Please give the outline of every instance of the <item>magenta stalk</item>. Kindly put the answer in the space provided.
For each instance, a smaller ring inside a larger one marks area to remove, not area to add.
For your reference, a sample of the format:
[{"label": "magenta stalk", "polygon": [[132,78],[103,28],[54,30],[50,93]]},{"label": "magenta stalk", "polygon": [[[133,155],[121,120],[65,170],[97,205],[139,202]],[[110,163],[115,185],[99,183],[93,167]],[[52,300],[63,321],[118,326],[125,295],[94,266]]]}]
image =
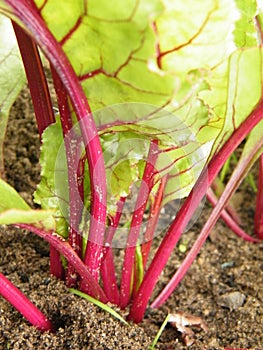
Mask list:
[{"label": "magenta stalk", "polygon": [[0,294],[11,304],[34,326],[41,331],[50,331],[54,333],[55,329],[50,321],[46,317],[27,297],[15,286],[2,274],[0,272]]},{"label": "magenta stalk", "polygon": [[154,183],[154,175],[155,164],[158,157],[158,145],[156,141],[150,143],[149,151],[147,160],[144,171],[135,206],[135,209],[131,220],[131,224],[128,236],[125,252],[124,260],[122,270],[121,282],[120,291],[120,306],[123,310],[127,306],[130,301],[131,296],[132,282],[132,277],[133,271],[135,264],[135,252],[137,243],[144,214],[148,199]]},{"label": "magenta stalk", "polygon": [[90,295],[104,303],[109,302],[104,292],[97,281],[93,277],[88,268],[72,248],[66,240],[54,232],[48,232],[29,224],[16,224],[15,226],[26,229],[34,233],[48,242],[58,251],[63,255],[79,274],[88,287],[90,292]]},{"label": "magenta stalk", "polygon": [[12,22],[20,52],[23,61],[24,67],[28,82],[33,105],[34,107],[39,134],[40,137],[47,126],[55,122],[54,113],[53,114],[52,104],[46,79],[43,67],[37,46],[23,29],[18,26],[15,22]]},{"label": "magenta stalk", "polygon": [[114,304],[119,305],[119,291],[117,282],[114,262],[114,258],[112,250],[112,241],[116,232],[122,213],[124,205],[126,199],[125,197],[121,197],[117,204],[117,209],[115,215],[111,219],[110,225],[106,231],[106,237],[105,241],[104,252],[101,269],[101,275],[103,286],[104,291],[110,302]]},{"label": "magenta stalk", "polygon": [[216,155],[212,159],[209,164],[207,170],[203,171],[191,192],[184,202],[161,244],[146,273],[139,289],[133,300],[128,318],[137,323],[141,322],[150,297],[159,277],[167,262],[175,246],[180,238],[183,231],[194,213],[200,202],[223,165],[231,154],[263,117],[263,99],[261,99],[255,108],[244,122],[238,127]]},{"label": "magenta stalk", "polygon": [[245,160],[240,160],[235,169],[220,198],[217,202],[212,212],[201,231],[201,232],[191,248],[183,262],[163,290],[154,301],[151,305],[151,307],[158,307],[164,303],[180,282],[185,275],[189,268],[192,264],[197,255],[200,251],[208,236],[227,204],[230,199],[248,172],[253,164],[256,158],[258,151],[262,147],[262,142],[257,145]]},{"label": "magenta stalk", "polygon": [[255,216],[255,232],[257,236],[259,239],[263,239],[263,154],[260,156],[259,163],[258,178],[257,195],[256,199]]},{"label": "magenta stalk", "polygon": [[[42,134],[46,127],[53,123],[55,120],[52,107],[52,104],[46,79],[43,67],[37,46],[34,43],[27,33],[14,22],[12,22],[23,63],[29,86],[31,96],[36,118],[40,139]],[[50,245],[50,273],[56,277],[62,279],[63,275],[63,269],[59,254]]]},{"label": "magenta stalk", "polygon": [[[259,241],[258,239],[254,238],[246,233],[238,224],[228,212],[228,211],[224,209],[221,213],[221,217],[229,228],[237,235],[241,238],[247,241],[254,243],[258,243]],[[207,198],[214,207],[217,205],[218,199],[210,187],[207,192]]]},{"label": "magenta stalk", "polygon": [[[51,72],[52,71],[54,86],[56,91],[60,116],[64,139],[64,143],[67,162],[69,193],[69,226],[68,241],[78,256],[81,256],[82,250],[82,237],[78,229],[80,220],[81,220],[83,200],[80,196],[79,192],[77,175],[78,163],[77,163],[79,151],[79,143],[74,131],[69,104],[68,96],[65,88],[61,80],[52,66]],[[77,275],[72,266],[68,263],[66,274],[66,283],[68,287],[75,287],[77,280]]]},{"label": "magenta stalk", "polygon": [[18,1],[14,0],[6,0],[5,2],[11,10],[3,9],[5,13],[10,16],[15,20],[21,21],[34,38],[56,70],[57,73],[63,82],[74,108],[79,122],[88,160],[91,183],[91,221],[90,226],[89,239],[84,260],[93,276],[98,280],[102,257],[102,250],[106,217],[106,177],[104,160],[103,159],[101,146],[96,127],[89,104],[79,81],[71,65],[62,48],[47,28],[43,20],[37,11],[25,0]]},{"label": "magenta stalk", "polygon": [[144,241],[141,246],[142,257],[143,261],[143,267],[145,271],[146,267],[146,266],[151,247],[159,217],[161,208],[162,208],[161,204],[162,204],[164,190],[166,185],[168,176],[166,174],[164,177],[160,179],[160,184],[157,191],[156,195],[151,206],[149,220],[146,229],[144,237]]}]

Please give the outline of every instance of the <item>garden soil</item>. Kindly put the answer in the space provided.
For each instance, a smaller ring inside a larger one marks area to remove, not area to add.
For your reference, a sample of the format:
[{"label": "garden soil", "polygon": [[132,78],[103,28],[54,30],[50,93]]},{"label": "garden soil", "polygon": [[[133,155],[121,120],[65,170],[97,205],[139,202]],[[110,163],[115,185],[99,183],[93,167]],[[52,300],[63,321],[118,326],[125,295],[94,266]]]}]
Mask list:
[{"label": "garden soil", "polygon": [[[183,314],[201,317],[208,327],[207,332],[195,326],[190,326],[195,334],[195,342],[189,349],[222,349],[226,347],[253,349],[263,348],[263,244],[253,244],[243,241],[234,234],[219,220],[198,257],[181,283],[164,305],[159,310],[147,309],[144,320],[140,325],[125,325],[106,312],[68,291],[63,282],[59,281],[49,275],[49,247],[43,240],[29,232],[10,227],[0,227],[0,271],[18,287],[44,312],[57,328],[57,333],[41,333],[35,329],[0,296],[0,349],[52,349],[61,350],[72,349],[76,350],[85,349],[115,350],[122,349],[148,349],[168,313],[184,312]],[[13,106],[6,136],[5,147],[5,175],[8,182],[13,185],[29,204],[33,205],[32,194],[39,180],[39,142],[34,117],[26,89],[24,90]],[[172,256],[154,292],[155,297],[165,285],[185,256],[184,250],[189,248],[199,233],[212,209],[205,203],[195,224],[184,234],[179,246],[175,248]],[[253,232],[253,211],[255,200],[255,194],[249,184],[244,183],[234,198],[236,208],[242,220],[243,227],[249,232]],[[186,349],[180,332],[168,324],[165,328],[155,348],[160,349]],[[161,225],[165,228],[175,213],[175,207],[172,203],[163,210]],[[156,249],[164,234],[160,233],[154,243]],[[123,311],[123,316],[127,316],[127,311]]]}]

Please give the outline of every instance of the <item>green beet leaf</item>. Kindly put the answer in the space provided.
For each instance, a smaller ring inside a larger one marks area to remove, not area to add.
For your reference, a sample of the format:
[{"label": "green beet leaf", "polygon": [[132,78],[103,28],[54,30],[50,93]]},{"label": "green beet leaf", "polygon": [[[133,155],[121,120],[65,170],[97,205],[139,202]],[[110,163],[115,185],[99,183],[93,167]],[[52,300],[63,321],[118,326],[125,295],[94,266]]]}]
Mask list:
[{"label": "green beet leaf", "polygon": [[[248,5],[243,0],[204,0],[200,3],[192,0],[178,1],[140,0],[117,1],[113,7],[108,1],[68,1],[62,5],[58,0],[46,1],[36,0],[35,4],[49,29],[60,44],[70,61],[89,101],[101,140],[106,167],[109,205],[128,193],[133,183],[141,179],[147,159],[149,140],[157,139],[160,153],[156,165],[155,183],[162,175],[169,174],[163,204],[173,199],[187,196],[208,160],[219,150],[232,133],[245,119],[253,109],[261,96],[262,67],[261,50],[258,46],[258,29],[251,19],[258,12],[255,0]],[[44,208],[54,208],[60,232],[65,232],[67,218],[68,192],[66,161],[61,159],[61,168],[57,157],[61,152],[62,137],[58,125],[51,127],[44,136],[41,159],[42,179],[34,198]]]},{"label": "green beet leaf", "polygon": [[[230,136],[233,131],[248,116],[261,96],[261,52],[257,46],[257,29],[250,19],[257,13],[256,1],[251,1],[248,7],[242,0],[205,0],[201,3],[190,0],[178,2],[169,0],[163,1],[137,0],[118,1],[113,8],[107,1],[80,1],[69,1],[62,8],[57,1],[36,1],[42,15],[50,30],[60,43],[69,59],[81,83],[93,111],[95,120],[99,128],[106,166],[109,203],[128,193],[133,183],[141,179],[149,147],[149,139],[157,138],[161,152],[158,159],[156,180],[165,174],[169,174],[163,204],[172,199],[186,197],[206,163]],[[52,193],[49,197],[50,202],[57,202]],[[166,108],[166,113],[159,113],[160,107]]]},{"label": "green beet leaf", "polygon": [[18,223],[34,224],[35,226],[42,227],[48,230],[55,229],[55,222],[53,218],[53,210],[35,210],[31,209],[27,203],[23,199],[11,186],[1,179],[0,180],[0,195],[1,199],[0,208],[0,225],[5,224],[7,225],[12,224],[20,224]]},{"label": "green beet leaf", "polygon": [[11,107],[25,83],[25,76],[19,52],[17,46],[16,40],[10,20],[2,15],[0,15],[0,30],[1,34],[0,47],[0,87],[1,85],[0,94],[0,176],[3,176],[4,162],[4,156],[3,145],[9,113]]},{"label": "green beet leaf", "polygon": [[64,218],[68,216],[68,186],[66,162],[62,132],[60,122],[57,122],[51,125],[43,131],[40,161],[41,167],[41,181],[34,194],[34,201],[44,209],[52,209],[54,212],[54,217],[56,221],[56,232],[65,236],[67,231],[67,220]]}]

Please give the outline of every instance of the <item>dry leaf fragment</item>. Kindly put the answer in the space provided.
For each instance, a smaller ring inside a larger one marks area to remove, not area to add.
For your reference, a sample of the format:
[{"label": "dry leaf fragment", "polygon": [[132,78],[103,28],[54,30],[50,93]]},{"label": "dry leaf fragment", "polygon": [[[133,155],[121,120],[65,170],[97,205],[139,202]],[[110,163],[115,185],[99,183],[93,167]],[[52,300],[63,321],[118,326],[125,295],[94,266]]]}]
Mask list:
[{"label": "dry leaf fragment", "polygon": [[202,329],[206,332],[208,332],[208,328],[205,322],[199,317],[191,315],[187,315],[182,312],[177,312],[179,313],[170,314],[170,317],[168,322],[170,322],[172,326],[182,333],[182,337],[186,346],[189,346],[193,344],[195,340],[195,336],[193,331],[192,330],[189,326],[193,326],[198,327]]}]

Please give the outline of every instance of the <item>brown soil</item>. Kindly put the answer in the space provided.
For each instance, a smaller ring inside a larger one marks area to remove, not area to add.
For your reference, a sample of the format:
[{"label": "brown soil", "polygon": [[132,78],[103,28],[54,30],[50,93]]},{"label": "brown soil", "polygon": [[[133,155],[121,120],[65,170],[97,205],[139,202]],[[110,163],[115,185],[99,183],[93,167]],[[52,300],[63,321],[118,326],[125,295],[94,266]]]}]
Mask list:
[{"label": "brown soil", "polygon": [[[148,349],[167,314],[181,311],[188,314],[202,317],[209,329],[207,333],[193,326],[196,340],[190,349],[221,349],[226,347],[249,348],[253,349],[263,347],[263,310],[262,306],[263,296],[263,244],[253,244],[245,242],[234,235],[223,223],[219,220],[197,259],[182,282],[163,307],[158,310],[148,309],[143,324],[126,326],[107,313],[90,303],[70,293],[62,282],[56,280],[49,275],[49,252],[48,245],[33,234],[9,227],[0,227],[0,270],[34,302],[53,322],[59,328],[55,334],[41,333],[34,328],[2,298],[0,298],[0,349],[144,349]],[[32,193],[39,178],[39,142],[33,114],[28,102],[27,92],[24,91],[13,107],[6,138],[5,160],[6,178],[32,206]],[[245,184],[235,198],[246,229],[252,233],[253,227],[253,208],[255,195],[249,186]],[[167,324],[155,349],[186,349],[179,332]],[[177,246],[156,289],[155,294],[162,289],[186,254],[179,251]],[[183,237],[189,248],[199,232],[211,210],[208,206],[203,209],[197,222]],[[232,292],[239,292],[245,295],[245,300],[242,305],[231,304],[230,298]],[[173,213],[171,204],[164,214],[163,220],[169,220]],[[160,234],[156,239],[156,247],[161,238]]]}]

